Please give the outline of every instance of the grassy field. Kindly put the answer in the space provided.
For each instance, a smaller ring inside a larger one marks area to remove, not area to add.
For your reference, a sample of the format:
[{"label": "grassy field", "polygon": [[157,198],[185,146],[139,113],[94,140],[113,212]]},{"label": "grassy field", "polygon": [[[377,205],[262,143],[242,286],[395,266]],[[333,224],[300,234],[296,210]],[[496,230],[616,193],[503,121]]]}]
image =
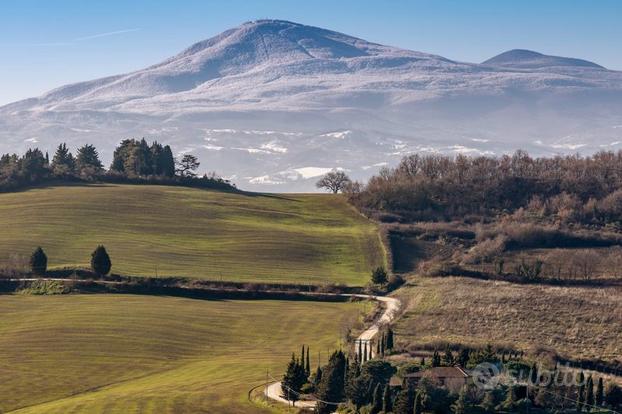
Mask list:
[{"label": "grassy field", "polygon": [[523,285],[452,277],[448,278],[419,278],[412,280],[415,286],[406,288],[401,294],[407,303],[407,311],[397,324],[397,337],[401,344],[413,348],[442,341],[474,345],[485,345],[489,343],[512,346],[525,350],[548,348],[573,358],[600,358],[610,361],[618,359],[622,353],[622,288],[588,288]]},{"label": "grassy field", "polygon": [[328,282],[362,285],[367,282],[372,268],[385,262],[384,254],[375,225],[358,214],[342,197],[329,195],[281,195],[237,194],[179,187],[116,185],[93,185],[37,189],[0,195],[0,263],[6,263],[17,254],[26,258],[38,244],[48,253],[50,267],[88,266],[90,254],[99,243],[105,245],[113,260],[113,272],[145,276],[182,276],[241,281],[265,281],[321,283]]},{"label": "grassy field", "polygon": [[312,366],[317,366],[317,352],[321,351],[324,362],[329,348],[336,349],[345,327],[358,320],[362,310],[369,310],[369,304],[280,301],[206,301],[167,297],[120,295],[93,295],[21,296],[0,296],[0,411],[25,414],[116,413],[122,414],[141,413],[268,413],[270,409],[248,403],[246,392],[254,385],[264,383],[267,370],[277,377],[283,371],[292,351],[298,351],[302,342],[311,345]]}]

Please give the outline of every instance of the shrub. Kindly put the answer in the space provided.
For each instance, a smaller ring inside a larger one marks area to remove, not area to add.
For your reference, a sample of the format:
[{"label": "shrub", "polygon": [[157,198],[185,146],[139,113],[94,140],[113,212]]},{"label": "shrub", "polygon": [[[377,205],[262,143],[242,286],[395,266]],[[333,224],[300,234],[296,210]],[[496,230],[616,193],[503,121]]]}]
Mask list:
[{"label": "shrub", "polygon": [[371,279],[374,284],[378,284],[378,285],[387,283],[387,271],[383,268],[385,267],[378,267],[372,271]]},{"label": "shrub", "polygon": [[30,260],[30,266],[33,273],[38,275],[42,275],[46,273],[47,267],[47,257],[46,255],[41,247],[37,247],[32,254]]},{"label": "shrub", "polygon": [[91,268],[97,275],[102,276],[106,275],[110,272],[111,268],[111,261],[109,256],[104,246],[100,244],[95,250],[92,254],[91,261]]}]

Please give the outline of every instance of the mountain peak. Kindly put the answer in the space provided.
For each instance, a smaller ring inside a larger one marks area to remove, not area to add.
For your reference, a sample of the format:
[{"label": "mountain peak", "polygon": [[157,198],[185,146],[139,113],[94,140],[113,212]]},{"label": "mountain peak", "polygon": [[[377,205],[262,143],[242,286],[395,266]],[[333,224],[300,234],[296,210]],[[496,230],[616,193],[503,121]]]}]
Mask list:
[{"label": "mountain peak", "polygon": [[526,69],[535,69],[549,67],[578,67],[600,69],[606,69],[595,63],[586,60],[573,58],[547,55],[534,51],[523,49],[514,49],[502,53],[494,57],[483,62],[484,65],[508,67]]}]

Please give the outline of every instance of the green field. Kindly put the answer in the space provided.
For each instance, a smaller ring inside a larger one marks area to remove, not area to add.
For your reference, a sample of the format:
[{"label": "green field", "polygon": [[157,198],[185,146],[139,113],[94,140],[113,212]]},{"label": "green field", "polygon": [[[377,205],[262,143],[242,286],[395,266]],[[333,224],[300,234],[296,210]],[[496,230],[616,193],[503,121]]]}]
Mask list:
[{"label": "green field", "polygon": [[15,260],[15,254],[25,259],[38,244],[48,253],[50,267],[88,267],[91,251],[99,244],[105,245],[113,260],[113,272],[144,276],[181,276],[240,281],[264,281],[324,283],[328,282],[362,285],[368,281],[370,270],[384,262],[384,254],[375,225],[358,214],[343,197],[330,195],[267,195],[230,193],[178,187],[126,185],[89,185],[38,189],[0,195],[0,264]]},{"label": "green field", "polygon": [[[15,413],[120,413],[253,413],[271,412],[267,408],[248,403],[247,392],[252,386],[264,382],[267,369],[277,377],[283,371],[293,350],[298,351],[302,343],[310,344],[312,357],[320,351],[325,362],[327,350],[337,348],[345,328],[360,318],[362,310],[370,309],[367,304],[290,301],[209,301],[167,297],[123,295],[4,296],[0,301],[0,411]],[[318,359],[313,357],[311,362],[314,367]]]}]

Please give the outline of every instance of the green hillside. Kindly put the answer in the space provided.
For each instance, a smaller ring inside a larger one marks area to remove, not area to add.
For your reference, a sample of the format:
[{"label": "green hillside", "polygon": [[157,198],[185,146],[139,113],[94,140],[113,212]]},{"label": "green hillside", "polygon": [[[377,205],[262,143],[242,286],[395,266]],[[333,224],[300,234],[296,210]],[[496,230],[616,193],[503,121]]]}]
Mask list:
[{"label": "green hillside", "polygon": [[247,393],[250,388],[265,381],[267,371],[276,376],[281,374],[293,350],[298,350],[303,342],[311,346],[312,366],[317,365],[317,352],[321,351],[325,362],[327,349],[337,349],[343,327],[359,319],[362,310],[368,309],[365,304],[282,301],[206,301],[167,297],[120,295],[64,295],[60,296],[3,296],[0,301],[0,411],[7,413],[44,413],[48,414],[91,413],[191,414],[220,412],[235,413],[261,413],[270,411],[247,402]]},{"label": "green hillside", "polygon": [[321,283],[331,282],[361,285],[367,282],[371,268],[384,263],[384,255],[375,225],[358,214],[342,197],[329,195],[270,195],[229,193],[179,187],[127,185],[88,185],[37,189],[14,193],[0,194],[0,262],[16,261],[15,254],[27,257],[35,246],[41,245],[49,256],[49,267],[87,266],[93,249],[99,244],[105,245],[113,260],[113,272],[145,276],[184,276],[241,281],[268,281]]}]

